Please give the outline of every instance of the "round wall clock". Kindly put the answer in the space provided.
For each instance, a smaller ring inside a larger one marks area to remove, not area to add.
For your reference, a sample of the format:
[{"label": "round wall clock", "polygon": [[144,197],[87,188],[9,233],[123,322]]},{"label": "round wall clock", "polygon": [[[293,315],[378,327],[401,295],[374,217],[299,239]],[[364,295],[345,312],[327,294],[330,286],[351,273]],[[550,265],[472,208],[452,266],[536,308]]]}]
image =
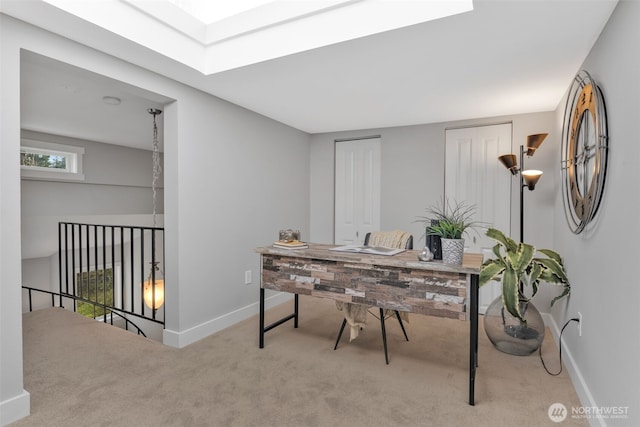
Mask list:
[{"label": "round wall clock", "polygon": [[597,213],[603,195],[606,175],[608,148],[607,123],[605,105],[601,90],[586,71],[580,71],[574,78],[568,94],[565,110],[563,127],[561,168],[563,183],[563,199],[565,212],[570,229],[576,234],[581,233]]}]

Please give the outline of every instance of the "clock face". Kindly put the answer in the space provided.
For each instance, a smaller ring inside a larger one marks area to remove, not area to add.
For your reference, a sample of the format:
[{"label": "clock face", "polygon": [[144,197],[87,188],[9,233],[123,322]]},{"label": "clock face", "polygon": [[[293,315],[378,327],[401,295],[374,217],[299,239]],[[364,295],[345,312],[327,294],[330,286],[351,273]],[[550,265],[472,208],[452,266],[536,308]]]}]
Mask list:
[{"label": "clock face", "polygon": [[562,167],[563,183],[563,196],[566,216],[571,230],[577,234],[583,231],[585,227],[594,217],[598,209],[603,193],[606,173],[608,145],[606,121],[606,112],[603,98],[600,90],[587,72],[581,71],[574,78],[567,100],[563,129]]}]

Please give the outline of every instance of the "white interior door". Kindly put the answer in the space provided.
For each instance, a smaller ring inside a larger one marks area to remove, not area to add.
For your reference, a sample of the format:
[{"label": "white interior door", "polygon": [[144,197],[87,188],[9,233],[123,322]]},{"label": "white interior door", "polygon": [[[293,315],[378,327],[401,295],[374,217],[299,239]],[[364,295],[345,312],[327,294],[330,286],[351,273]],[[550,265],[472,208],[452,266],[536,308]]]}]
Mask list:
[{"label": "white interior door", "polygon": [[[445,177],[445,196],[450,200],[476,205],[476,220],[507,233],[510,229],[511,195],[511,177],[497,159],[499,155],[511,152],[512,124],[504,124],[446,130]],[[496,243],[485,235],[486,229],[477,229],[477,233],[472,230],[465,238],[465,251],[484,253],[485,259],[493,256],[491,249]],[[479,299],[480,313],[485,313],[487,306],[501,293],[500,283],[495,282],[484,285],[480,290]]]},{"label": "white interior door", "polygon": [[381,139],[378,137],[365,139],[342,141],[336,141],[335,150],[335,200],[334,243],[339,244],[362,244],[366,233],[379,230],[380,226],[380,178],[381,156]]}]

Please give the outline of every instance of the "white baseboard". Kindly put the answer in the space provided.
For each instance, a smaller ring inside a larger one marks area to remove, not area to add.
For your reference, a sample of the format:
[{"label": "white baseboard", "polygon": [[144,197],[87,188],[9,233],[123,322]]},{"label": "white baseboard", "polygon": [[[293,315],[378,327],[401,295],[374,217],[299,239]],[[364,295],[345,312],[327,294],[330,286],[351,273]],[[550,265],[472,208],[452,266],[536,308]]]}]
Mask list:
[{"label": "white baseboard", "polygon": [[0,403],[0,426],[4,426],[26,417],[30,415],[30,393],[24,390],[19,395],[1,402]]},{"label": "white baseboard", "polygon": [[[163,344],[170,346],[180,348],[187,346],[197,341],[222,330],[259,313],[259,302],[256,302],[191,328],[180,332],[165,329],[163,333]],[[279,293],[265,299],[265,309],[269,309],[280,304],[293,299],[293,295],[289,293]],[[256,329],[259,329],[256,324]]]},{"label": "white baseboard", "polygon": [[[587,407],[597,407],[599,406],[594,399],[592,394],[589,389],[580,370],[578,369],[571,351],[563,339],[562,348],[562,360],[572,382],[582,406]],[[555,342],[558,347],[560,346],[559,340],[561,329],[557,324],[554,318],[548,313],[541,313],[545,324],[549,328]],[[606,427],[606,420],[598,417],[590,418],[590,425],[595,426]]]}]

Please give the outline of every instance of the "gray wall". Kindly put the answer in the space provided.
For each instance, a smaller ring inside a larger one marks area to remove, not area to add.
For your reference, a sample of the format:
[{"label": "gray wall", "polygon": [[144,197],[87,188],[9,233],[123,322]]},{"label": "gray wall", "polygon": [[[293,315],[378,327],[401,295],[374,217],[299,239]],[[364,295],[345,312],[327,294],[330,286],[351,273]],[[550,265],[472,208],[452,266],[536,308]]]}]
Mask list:
[{"label": "gray wall", "polygon": [[[42,257],[22,260],[22,285],[34,288],[57,292],[57,286],[52,286],[55,279],[53,272],[55,268],[57,272],[57,257]],[[32,292],[31,301],[31,309],[36,310],[52,306],[51,296],[47,294],[38,292]],[[27,290],[23,292],[24,297],[22,303],[22,311],[27,312],[30,310]],[[58,300],[56,298],[56,305]]]},{"label": "gray wall", "polygon": [[[164,342],[179,346],[185,345],[257,312],[259,257],[254,251],[255,246],[270,244],[278,238],[278,230],[284,228],[300,229],[303,236],[309,236],[309,138],[306,134],[231,104],[184,86],[178,86],[169,95],[179,101],[165,107],[165,217],[167,252],[166,280],[179,285],[167,290],[167,329]],[[244,272],[252,270],[254,279],[250,286],[244,285]],[[169,304],[178,304],[170,310]]]},{"label": "gray wall", "polygon": [[[637,328],[640,291],[634,268],[638,264],[640,230],[637,208],[640,204],[640,181],[638,127],[640,116],[640,83],[640,2],[620,1],[603,32],[594,46],[583,66],[601,86],[607,107],[609,131],[610,156],[604,197],[595,225],[581,235],[573,235],[566,224],[559,191],[556,196],[555,206],[556,226],[554,234],[554,246],[564,255],[566,266],[573,287],[568,310],[561,306],[552,313],[559,326],[579,311],[583,314],[582,336],[578,336],[574,328],[564,335],[566,353],[573,380],[584,405],[602,407],[629,406],[628,419],[604,420],[601,424],[633,426],[640,425],[640,370],[637,365],[640,358],[640,333]],[[561,127],[564,103],[557,110],[557,130]],[[601,423],[597,420],[592,420],[593,426]]]},{"label": "gray wall", "polygon": [[[80,182],[72,182],[26,179],[21,179],[21,207],[22,259],[50,257],[58,249],[57,240],[57,225],[58,221],[87,221],[91,223],[104,223],[99,221],[111,221],[104,215],[132,217],[138,215],[138,221],[144,220],[145,224],[137,222],[128,225],[148,225],[149,220],[142,215],[152,216],[153,202],[151,187],[152,175],[152,152],[109,144],[23,130],[21,138],[82,147],[85,148],[84,160],[85,180]],[[164,206],[163,187],[163,178],[161,174],[157,189],[157,214],[162,215]],[[111,219],[119,223],[123,223],[116,219]]]},{"label": "gray wall", "polygon": [[[381,230],[403,229],[414,234],[414,247],[418,248],[425,243],[423,236],[424,230],[421,223],[415,221],[418,216],[423,216],[427,207],[437,204],[444,192],[445,129],[451,128],[512,122],[512,153],[519,153],[519,145],[526,145],[527,134],[550,133],[534,157],[526,159],[526,168],[543,170],[544,174],[533,192],[525,191],[525,240],[539,248],[553,248],[554,210],[554,199],[559,187],[558,161],[560,150],[561,138],[555,127],[555,113],[545,112],[473,120],[312,135],[311,140],[311,218],[311,240],[315,242],[333,243],[334,209],[333,199],[334,179],[334,140],[374,135],[381,135],[382,142],[381,191]],[[519,232],[519,181],[505,169],[504,179],[512,182],[511,228],[505,231],[518,240]],[[549,310],[551,301],[557,294],[557,289],[550,287],[541,287],[534,300],[540,311],[546,314]]]},{"label": "gray wall", "polygon": [[[0,148],[0,253],[0,335],[2,342],[0,349],[0,425],[29,413],[29,394],[23,388],[21,305],[20,171],[18,166],[20,138],[20,49],[26,49],[126,83],[176,101],[164,106],[164,147],[166,255],[165,278],[167,285],[165,342],[177,346],[183,346],[258,312],[259,257],[253,250],[257,245],[271,244],[280,228],[299,228],[304,236],[309,236],[309,135],[191,88],[0,14],[1,45]],[[253,283],[244,285],[245,270],[253,271]]]},{"label": "gray wall", "polygon": [[[452,122],[312,135],[311,140],[311,237],[313,241],[333,243],[334,212],[333,196],[334,178],[334,140],[376,135],[381,135],[382,143],[381,190],[381,229],[405,229],[413,234],[417,246],[424,244],[424,240],[417,240],[425,232],[421,224],[414,221],[419,216],[423,216],[428,207],[437,203],[444,193],[444,183],[445,129],[450,128],[509,122],[513,123],[513,152],[517,153],[521,144],[526,144],[526,135],[544,132],[551,133],[535,157],[527,160],[527,167],[551,171],[557,168],[556,160],[561,138],[554,134],[554,113],[541,113]],[[527,216],[536,217],[542,231],[534,232],[532,221],[525,224],[525,231],[535,245],[551,245],[552,239],[551,227],[553,223],[553,203],[555,191],[554,174],[549,172],[550,177],[544,176],[533,193],[526,194]],[[505,169],[504,179],[513,182],[513,208],[512,217],[516,219],[511,228],[512,236],[518,236],[518,184]]]},{"label": "gray wall", "polygon": [[[144,150],[115,145],[108,141],[91,141],[58,135],[54,135],[22,129],[21,134],[22,139],[35,140],[81,147],[85,147],[84,162],[84,184],[106,185],[150,188],[152,179],[152,159],[151,142],[148,150]],[[157,186],[158,190],[163,187],[163,177],[161,173]],[[150,205],[145,205],[142,212],[147,213],[151,212]],[[162,163],[163,154],[160,153]],[[137,206],[138,210],[143,209]]]}]

